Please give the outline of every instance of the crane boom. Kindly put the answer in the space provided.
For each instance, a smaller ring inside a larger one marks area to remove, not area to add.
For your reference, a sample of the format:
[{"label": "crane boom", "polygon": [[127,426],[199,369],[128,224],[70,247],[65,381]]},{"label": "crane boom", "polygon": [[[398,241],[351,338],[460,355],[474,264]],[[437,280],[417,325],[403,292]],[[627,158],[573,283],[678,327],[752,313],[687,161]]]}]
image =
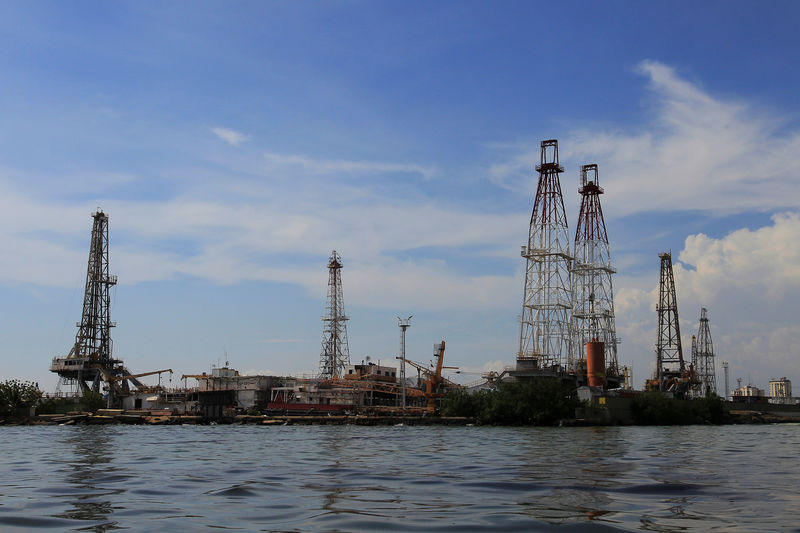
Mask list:
[{"label": "crane boom", "polygon": [[159,374],[159,375],[166,372],[173,373],[172,369],[164,369],[160,370],[142,373],[122,376],[112,377],[107,380],[111,382],[129,380],[136,379],[136,378]]}]

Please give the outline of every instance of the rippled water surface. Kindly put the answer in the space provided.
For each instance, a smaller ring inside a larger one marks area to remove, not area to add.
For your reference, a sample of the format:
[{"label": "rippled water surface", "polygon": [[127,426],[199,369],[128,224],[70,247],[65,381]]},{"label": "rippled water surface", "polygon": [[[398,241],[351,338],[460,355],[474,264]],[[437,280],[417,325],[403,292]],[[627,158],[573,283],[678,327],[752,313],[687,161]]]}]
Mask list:
[{"label": "rippled water surface", "polygon": [[198,531],[218,529],[261,531],[800,531],[800,425],[734,426],[560,428],[288,426],[85,426],[0,428],[0,531],[105,531],[124,528],[134,531]]}]

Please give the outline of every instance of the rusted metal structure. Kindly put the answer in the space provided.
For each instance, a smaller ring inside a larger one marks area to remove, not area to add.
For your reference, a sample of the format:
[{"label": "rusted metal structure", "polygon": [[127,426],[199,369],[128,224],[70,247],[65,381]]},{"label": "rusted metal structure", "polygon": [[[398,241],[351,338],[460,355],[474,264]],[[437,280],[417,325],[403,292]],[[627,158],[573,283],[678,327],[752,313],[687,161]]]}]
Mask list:
[{"label": "rusted metal structure", "polygon": [[664,390],[672,389],[674,385],[681,383],[686,377],[686,370],[682,351],[676,294],[671,257],[671,253],[665,252],[658,255],[661,261],[659,291],[659,302],[656,309],[658,316],[658,328],[656,346],[656,382],[649,387]]},{"label": "rusted metal structure", "polygon": [[328,266],[329,274],[326,309],[326,315],[322,317],[324,324],[322,346],[319,367],[319,377],[325,379],[337,379],[342,377],[345,367],[350,364],[349,346],[347,336],[346,321],[350,319],[345,313],[344,308],[341,273],[342,267],[341,258],[334,249],[329,259]]},{"label": "rusted metal structure", "polygon": [[598,167],[595,163],[580,166],[580,192],[582,198],[579,217],[574,240],[574,258],[571,271],[572,293],[572,325],[573,339],[569,365],[570,371],[581,373],[586,365],[587,342],[602,342],[604,346],[604,358],[607,372],[617,386],[621,380],[617,357],[618,340],[616,335],[613,297],[612,276],[616,271],[611,264],[609,242],[599,196],[605,191],[599,185]]},{"label": "rusted metal structure", "polygon": [[696,343],[693,347],[695,352],[694,357],[696,360],[694,362],[695,378],[699,386],[701,395],[716,395],[715,357],[706,308],[701,308],[701,313],[700,322],[696,339]]},{"label": "rusted metal structure", "polygon": [[570,315],[571,303],[569,270],[571,260],[567,221],[559,177],[564,168],[559,164],[558,141],[553,139],[540,142],[540,164],[536,166],[539,176],[537,191],[530,221],[528,243],[522,247],[521,254],[526,260],[525,286],[520,324],[520,337],[517,358],[517,371],[536,370],[560,371],[565,366],[570,350]]},{"label": "rusted metal structure", "polygon": [[101,384],[106,384],[109,407],[116,405],[121,397],[129,391],[131,386],[140,387],[144,385],[126,369],[121,360],[113,358],[112,349],[111,329],[116,325],[110,318],[110,290],[117,282],[117,277],[109,273],[109,240],[108,217],[103,211],[99,210],[92,214],[93,221],[81,321],[77,324],[78,330],[74,344],[67,356],[54,358],[49,370],[58,374],[61,383],[77,385],[82,392],[88,391],[103,392]]}]

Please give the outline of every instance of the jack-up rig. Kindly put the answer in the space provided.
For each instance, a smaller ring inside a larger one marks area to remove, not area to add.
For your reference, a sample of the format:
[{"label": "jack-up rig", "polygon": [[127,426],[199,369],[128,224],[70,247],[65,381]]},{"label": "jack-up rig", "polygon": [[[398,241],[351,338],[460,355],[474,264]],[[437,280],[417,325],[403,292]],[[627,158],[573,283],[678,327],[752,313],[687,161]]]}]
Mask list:
[{"label": "jack-up rig", "polygon": [[59,385],[77,385],[82,393],[88,391],[102,393],[101,384],[105,384],[108,395],[108,407],[114,407],[120,404],[121,398],[129,393],[132,387],[141,388],[145,386],[136,378],[171,371],[163,370],[141,374],[132,374],[124,365],[122,360],[113,358],[112,349],[111,328],[116,325],[110,318],[110,288],[117,283],[117,276],[109,274],[109,248],[108,217],[103,211],[99,210],[91,215],[94,221],[92,230],[81,322],[76,324],[78,328],[74,344],[67,356],[53,358],[50,370],[59,375]]}]

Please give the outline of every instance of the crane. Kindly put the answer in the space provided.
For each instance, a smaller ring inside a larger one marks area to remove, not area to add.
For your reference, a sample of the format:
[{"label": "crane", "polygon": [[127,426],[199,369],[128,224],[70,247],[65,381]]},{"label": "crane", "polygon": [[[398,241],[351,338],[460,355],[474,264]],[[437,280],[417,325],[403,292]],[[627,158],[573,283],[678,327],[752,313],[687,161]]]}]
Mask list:
[{"label": "crane", "polygon": [[107,380],[110,382],[115,382],[119,381],[130,380],[138,378],[157,374],[159,375],[166,372],[173,373],[172,369],[163,369],[161,370],[147,372],[143,373],[112,377]]}]

